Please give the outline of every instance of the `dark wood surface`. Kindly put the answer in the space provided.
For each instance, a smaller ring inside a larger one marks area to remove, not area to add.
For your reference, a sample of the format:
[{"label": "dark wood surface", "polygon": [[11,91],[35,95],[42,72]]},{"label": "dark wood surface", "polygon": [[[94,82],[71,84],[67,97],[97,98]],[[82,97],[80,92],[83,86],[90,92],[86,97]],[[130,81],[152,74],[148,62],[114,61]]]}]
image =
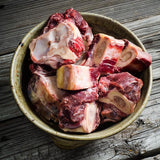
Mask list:
[{"label": "dark wood surface", "polygon": [[[87,1],[77,0],[59,0],[55,1],[51,0],[31,0],[27,1],[21,0],[1,0],[0,3],[0,159],[7,160],[19,159],[30,160],[55,160],[59,159],[64,160],[68,159],[93,160],[103,160],[136,159],[143,159],[145,160],[160,159],[160,1],[158,0],[132,0],[107,0],[101,1],[93,0]],[[133,31],[140,39],[143,43],[147,50],[152,56],[153,61],[152,65],[153,69],[153,86],[150,98],[145,109],[135,122],[119,133],[113,136],[92,142],[79,148],[72,150],[63,150],[56,147],[48,135],[44,132],[32,124],[19,110],[12,96],[9,79],[11,59],[18,44],[26,33],[34,26],[43,20],[47,19],[51,13],[60,12],[72,7],[80,11],[96,13],[110,17],[117,20]]]}]

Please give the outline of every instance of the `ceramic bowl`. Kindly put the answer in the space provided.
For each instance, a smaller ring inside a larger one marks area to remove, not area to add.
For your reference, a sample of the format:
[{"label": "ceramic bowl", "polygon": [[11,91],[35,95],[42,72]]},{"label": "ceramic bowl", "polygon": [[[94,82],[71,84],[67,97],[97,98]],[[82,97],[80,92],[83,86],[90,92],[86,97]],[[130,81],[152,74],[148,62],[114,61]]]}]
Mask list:
[{"label": "ceramic bowl", "polygon": [[[43,21],[26,34],[26,35],[20,43],[17,48],[13,57],[11,68],[11,75],[10,79],[11,81],[11,85],[14,97],[20,109],[30,121],[40,128],[46,132],[50,134],[53,140],[57,146],[68,149],[77,147],[82,145],[92,140],[95,140],[107,137],[117,133],[125,128],[129,125],[137,118],[144,108],[147,102],[150,95],[152,84],[152,70],[151,66],[146,70],[142,73],[141,77],[143,81],[144,85],[142,89],[141,97],[136,107],[134,112],[129,116],[120,122],[115,124],[109,125],[102,127],[94,132],[89,134],[82,134],[66,133],[59,129],[57,124],[50,125],[37,116],[32,109],[31,104],[28,99],[26,90],[28,81],[30,77],[28,66],[30,60],[29,55],[29,51],[28,47],[31,40],[41,33],[42,29],[46,25],[46,21]],[[84,18],[92,28],[94,33],[105,33],[113,36],[120,39],[127,39],[134,43],[140,47],[145,51],[146,51],[143,45],[140,41],[135,34],[118,22],[110,18],[103,16],[95,14],[89,13],[85,13],[81,13]]]}]

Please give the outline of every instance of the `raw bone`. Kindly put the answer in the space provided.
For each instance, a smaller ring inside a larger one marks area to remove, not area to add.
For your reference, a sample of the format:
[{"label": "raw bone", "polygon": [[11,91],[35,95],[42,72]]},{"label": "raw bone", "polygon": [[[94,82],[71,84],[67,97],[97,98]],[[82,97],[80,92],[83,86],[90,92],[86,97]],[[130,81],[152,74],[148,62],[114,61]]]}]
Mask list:
[{"label": "raw bone", "polygon": [[70,65],[64,65],[60,67],[57,71],[57,87],[61,89],[70,90],[79,90],[94,87],[96,84],[97,86],[99,75],[100,75],[97,68],[85,66],[76,65],[72,64],[68,64]]},{"label": "raw bone", "polygon": [[75,132],[90,133],[96,129],[99,125],[100,121],[99,112],[100,111],[98,105],[94,102],[90,102],[92,103],[85,103],[80,105],[74,106],[68,108],[66,107],[62,107],[60,108],[59,117],[59,127],[66,132]]},{"label": "raw bone", "polygon": [[66,64],[75,63],[81,56],[84,51],[85,48],[83,42],[82,37],[79,30],[76,26],[72,21],[73,20],[65,20],[57,25],[56,27],[43,34],[37,38],[32,40],[32,41],[29,46],[31,53],[30,51],[31,58],[34,63],[51,65],[50,66],[54,69],[58,69],[61,65]]},{"label": "raw bone", "polygon": [[128,71],[133,73],[137,72],[141,72],[150,66],[150,65],[152,61],[151,55],[146,52],[145,52],[140,48],[127,40],[123,40],[125,41],[125,47],[121,54],[121,55],[118,60],[116,64],[116,67],[120,69],[118,70],[124,71]]}]

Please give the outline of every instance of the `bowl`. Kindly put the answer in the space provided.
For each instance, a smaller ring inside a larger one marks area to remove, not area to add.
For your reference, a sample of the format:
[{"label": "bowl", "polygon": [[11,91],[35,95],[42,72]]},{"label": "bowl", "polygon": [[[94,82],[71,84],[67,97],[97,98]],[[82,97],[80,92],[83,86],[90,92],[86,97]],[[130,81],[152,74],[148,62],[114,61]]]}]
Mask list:
[{"label": "bowl", "polygon": [[[21,42],[19,44],[16,50],[12,60],[11,67],[11,74],[10,78],[12,91],[15,99],[20,109],[28,119],[38,127],[51,135],[51,137],[56,145],[62,148],[69,149],[77,147],[83,145],[91,140],[95,140],[104,138],[110,136],[119,132],[124,129],[134,121],[140,114],[145,107],[146,104],[150,95],[151,90],[152,86],[152,70],[151,66],[141,74],[141,78],[143,81],[144,85],[142,89],[141,96],[140,100],[136,106],[135,111],[129,116],[120,122],[112,125],[103,127],[90,134],[66,133],[58,128],[57,124],[50,125],[43,120],[38,116],[36,114],[32,109],[31,104],[27,96],[27,92],[26,90],[28,81],[30,76],[28,66],[30,60],[29,56],[29,49],[28,47],[31,40],[40,34],[47,21],[43,21],[28,32]],[[127,39],[134,43],[140,47],[145,51],[147,51],[141,42],[134,33],[133,33],[128,29],[118,22],[110,18],[96,14],[82,12],[81,14],[88,23],[92,29],[94,33],[105,33],[120,39]]]}]

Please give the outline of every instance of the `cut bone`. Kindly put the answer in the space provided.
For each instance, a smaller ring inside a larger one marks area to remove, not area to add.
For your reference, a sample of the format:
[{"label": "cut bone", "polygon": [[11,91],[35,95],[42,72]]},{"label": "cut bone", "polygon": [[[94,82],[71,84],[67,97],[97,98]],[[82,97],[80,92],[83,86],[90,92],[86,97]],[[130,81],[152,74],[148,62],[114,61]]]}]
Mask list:
[{"label": "cut bone", "polygon": [[65,65],[61,67],[57,70],[57,84],[58,88],[64,89],[67,90],[78,90],[83,89],[90,88],[96,85],[98,81],[99,75],[99,73],[97,69],[92,67],[76,65],[70,64],[72,65]]},{"label": "cut bone", "polygon": [[117,122],[121,120],[123,118],[127,117],[127,114],[126,114],[121,111],[116,107],[112,104],[100,103],[99,105],[101,106],[102,110],[101,114],[102,120],[101,118],[101,123],[108,122]]},{"label": "cut bone", "polygon": [[48,120],[52,120],[57,121],[57,112],[58,114],[57,106],[62,98],[64,94],[64,91],[62,91],[56,87],[56,76],[48,76],[48,77],[43,75],[39,76],[34,74],[30,81],[28,87],[28,91],[29,97],[32,103],[36,108],[36,111],[43,117]]},{"label": "cut bone", "polygon": [[[84,110],[79,112],[81,113],[78,115],[77,112],[79,113],[76,109],[74,113],[73,110],[69,110],[68,111],[66,116],[63,111],[64,110],[66,109],[62,107],[60,111],[59,116],[60,119],[59,124],[60,128],[66,132],[75,132],[90,133],[95,130],[98,126],[100,122],[99,111],[99,109],[96,103],[94,102],[90,102],[92,103],[85,103],[83,109]],[[75,121],[73,121],[72,120],[72,116],[79,116],[80,117],[79,121],[76,121],[77,119],[77,117]],[[79,109],[82,109],[81,105],[77,106],[74,107],[77,107],[79,111]],[[66,122],[63,120],[68,119],[68,124],[63,122]]]},{"label": "cut bone", "polygon": [[116,67],[120,69],[121,70],[123,70],[133,72],[140,72],[147,68],[148,68],[152,61],[151,56],[146,52],[142,51],[142,49],[132,43],[127,40],[125,40],[125,48],[122,52],[120,57],[119,58],[119,59],[116,64]]},{"label": "cut bone", "polygon": [[115,39],[114,37],[110,36],[100,33],[96,35],[95,34],[93,41],[87,54],[88,58],[85,64],[85,65],[94,66],[98,66],[100,71],[100,72],[107,73],[113,73],[115,69],[114,68],[115,63],[116,63],[121,53],[123,48],[124,48],[124,41],[122,40]]},{"label": "cut bone", "polygon": [[[98,86],[99,90],[99,101],[105,103],[108,108],[109,106],[109,109],[107,108],[106,116],[108,115],[108,111],[115,107],[123,113],[124,113],[127,115],[131,114],[133,112],[137,102],[139,101],[141,92],[141,87],[142,89],[143,84],[142,80],[135,77],[127,72],[124,72],[120,73],[116,73],[105,76],[100,78]],[[105,114],[103,110],[106,109],[106,108],[102,107],[103,118],[104,116],[105,118]],[[120,111],[115,110],[114,112],[121,115],[122,114],[118,112]]]},{"label": "cut bone", "polygon": [[118,109],[124,113],[128,114],[127,115],[131,114],[134,110],[136,104],[129,100],[121,93],[116,89],[114,89],[110,91],[109,92],[106,97],[100,98],[99,97],[99,101],[107,104],[111,104],[118,108]]},{"label": "cut bone", "polygon": [[43,34],[37,38],[32,41],[29,46],[31,53],[31,58],[33,62],[41,64],[47,64],[51,66],[52,68],[57,69],[60,65],[68,63],[73,63],[80,57],[84,50],[84,46],[83,42],[82,37],[79,30],[71,20],[64,20],[66,21],[60,23],[54,28]]},{"label": "cut bone", "polygon": [[72,19],[71,20],[73,21],[80,31],[86,48],[86,50],[91,43],[93,38],[93,34],[91,29],[88,24],[83,18],[80,13],[72,8],[71,8],[67,10],[66,10],[64,14],[60,13],[56,13],[50,16],[46,27],[45,27],[43,32],[45,33],[57,26],[58,24],[66,20]]},{"label": "cut bone", "polygon": [[143,83],[141,79],[139,79],[136,77],[127,72],[123,72],[121,73],[116,73],[105,76],[107,77],[102,77],[100,78],[98,88],[99,86],[99,93],[100,97],[103,97],[107,95],[109,91],[113,89],[113,88],[117,88],[119,92],[120,92],[127,97],[127,98],[135,103],[137,103],[139,101],[140,97],[140,92],[143,85]]},{"label": "cut bone", "polygon": [[105,74],[118,72],[123,71],[136,72],[140,72],[148,68],[151,63],[152,60],[150,55],[146,52],[142,51],[142,49],[127,40],[120,40],[116,39],[113,37],[103,34],[100,33],[95,35],[91,45],[87,53],[87,59],[84,65],[92,66],[96,66],[99,67],[99,70],[101,74]]}]

